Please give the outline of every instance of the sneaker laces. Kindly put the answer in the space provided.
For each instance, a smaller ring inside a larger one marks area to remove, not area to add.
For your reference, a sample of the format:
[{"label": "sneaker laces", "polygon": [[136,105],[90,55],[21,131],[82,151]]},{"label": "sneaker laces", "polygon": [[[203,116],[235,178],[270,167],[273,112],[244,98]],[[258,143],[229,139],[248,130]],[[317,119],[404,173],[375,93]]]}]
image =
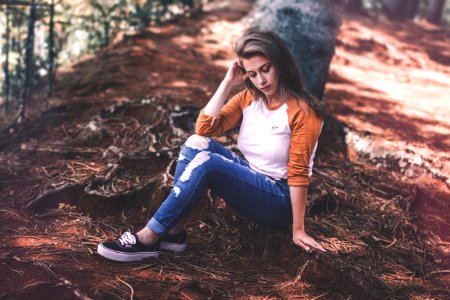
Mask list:
[{"label": "sneaker laces", "polygon": [[137,244],[136,243],[136,238],[131,232],[127,231],[128,232],[123,233],[121,237],[118,240],[122,246],[131,245]]}]

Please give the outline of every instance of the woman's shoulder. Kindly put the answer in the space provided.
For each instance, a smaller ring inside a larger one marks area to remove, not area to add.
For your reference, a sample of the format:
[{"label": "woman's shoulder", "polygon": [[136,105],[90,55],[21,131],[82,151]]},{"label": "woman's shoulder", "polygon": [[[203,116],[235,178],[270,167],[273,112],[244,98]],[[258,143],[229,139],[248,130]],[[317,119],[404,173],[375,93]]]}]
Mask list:
[{"label": "woman's shoulder", "polygon": [[314,113],[314,111],[305,100],[300,97],[290,96],[286,99],[286,103],[289,110],[296,113],[306,113],[304,114]]},{"label": "woman's shoulder", "polygon": [[230,101],[232,101],[239,105],[241,108],[242,109],[246,108],[247,107],[251,104],[254,99],[253,95],[251,91],[247,89],[245,89],[237,93],[232,97]]},{"label": "woman's shoulder", "polygon": [[288,117],[289,119],[289,123],[292,124],[296,123],[299,121],[313,120],[318,122],[322,122],[322,119],[307,102],[303,99],[299,97],[293,97],[293,96],[286,99]]},{"label": "woman's shoulder", "polygon": [[253,99],[253,96],[250,90],[249,89],[245,89],[235,93],[234,96],[231,97],[231,99],[236,99],[240,101],[245,101],[251,99]]}]

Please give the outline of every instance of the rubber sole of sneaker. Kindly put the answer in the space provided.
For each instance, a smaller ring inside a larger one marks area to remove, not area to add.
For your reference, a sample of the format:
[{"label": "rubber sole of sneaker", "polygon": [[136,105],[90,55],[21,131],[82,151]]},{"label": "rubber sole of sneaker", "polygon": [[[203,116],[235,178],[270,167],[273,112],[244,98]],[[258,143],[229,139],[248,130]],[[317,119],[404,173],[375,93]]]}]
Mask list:
[{"label": "rubber sole of sneaker", "polygon": [[181,252],[185,251],[187,247],[187,243],[175,243],[165,242],[161,242],[160,245],[160,249],[173,251],[174,252]]},{"label": "rubber sole of sneaker", "polygon": [[128,253],[115,251],[107,248],[105,247],[101,244],[99,244],[97,248],[97,253],[106,258],[114,261],[125,262],[141,261],[150,258],[158,258],[159,256],[159,251],[149,252]]}]

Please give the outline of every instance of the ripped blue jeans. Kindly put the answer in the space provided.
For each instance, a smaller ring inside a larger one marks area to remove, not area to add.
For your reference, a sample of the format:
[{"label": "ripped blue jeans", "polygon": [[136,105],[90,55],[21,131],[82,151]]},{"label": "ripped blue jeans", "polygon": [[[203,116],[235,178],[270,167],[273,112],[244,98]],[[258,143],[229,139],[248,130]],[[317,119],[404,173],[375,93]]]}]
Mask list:
[{"label": "ripped blue jeans", "polygon": [[274,180],[249,168],[248,162],[240,158],[227,148],[207,137],[207,147],[198,147],[187,144],[182,146],[174,177],[174,186],[170,194],[147,224],[147,227],[159,235],[164,235],[193,209],[202,198],[205,191],[209,188],[240,214],[257,223],[274,228],[285,228],[292,224],[292,213],[289,190],[286,180]]}]

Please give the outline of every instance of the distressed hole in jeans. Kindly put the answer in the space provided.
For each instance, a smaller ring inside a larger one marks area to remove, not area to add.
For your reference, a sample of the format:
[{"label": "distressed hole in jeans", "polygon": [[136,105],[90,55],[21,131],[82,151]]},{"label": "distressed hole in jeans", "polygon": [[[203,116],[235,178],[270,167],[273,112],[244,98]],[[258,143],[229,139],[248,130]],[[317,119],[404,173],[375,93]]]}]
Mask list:
[{"label": "distressed hole in jeans", "polygon": [[233,163],[233,161],[232,160],[225,157],[221,155],[220,156],[221,158],[226,161]]},{"label": "distressed hole in jeans", "polygon": [[178,196],[181,191],[180,187],[176,186],[173,188],[173,191],[175,195],[175,197],[179,197]]},{"label": "distressed hole in jeans", "polygon": [[239,161],[239,157],[233,152],[231,152],[232,156],[235,160]]},{"label": "distressed hole in jeans", "polygon": [[193,170],[198,167],[205,162],[210,159],[208,153],[203,151],[203,152],[198,153],[190,163],[189,163],[179,179],[181,182],[185,182],[189,180],[191,176]]},{"label": "distressed hole in jeans", "polygon": [[208,148],[208,146],[209,142],[207,138],[199,135],[191,135],[187,140],[185,144],[185,146],[196,150],[204,150]]},{"label": "distressed hole in jeans", "polygon": [[265,180],[268,181],[269,181],[274,184],[276,183],[276,181],[266,176]]}]

